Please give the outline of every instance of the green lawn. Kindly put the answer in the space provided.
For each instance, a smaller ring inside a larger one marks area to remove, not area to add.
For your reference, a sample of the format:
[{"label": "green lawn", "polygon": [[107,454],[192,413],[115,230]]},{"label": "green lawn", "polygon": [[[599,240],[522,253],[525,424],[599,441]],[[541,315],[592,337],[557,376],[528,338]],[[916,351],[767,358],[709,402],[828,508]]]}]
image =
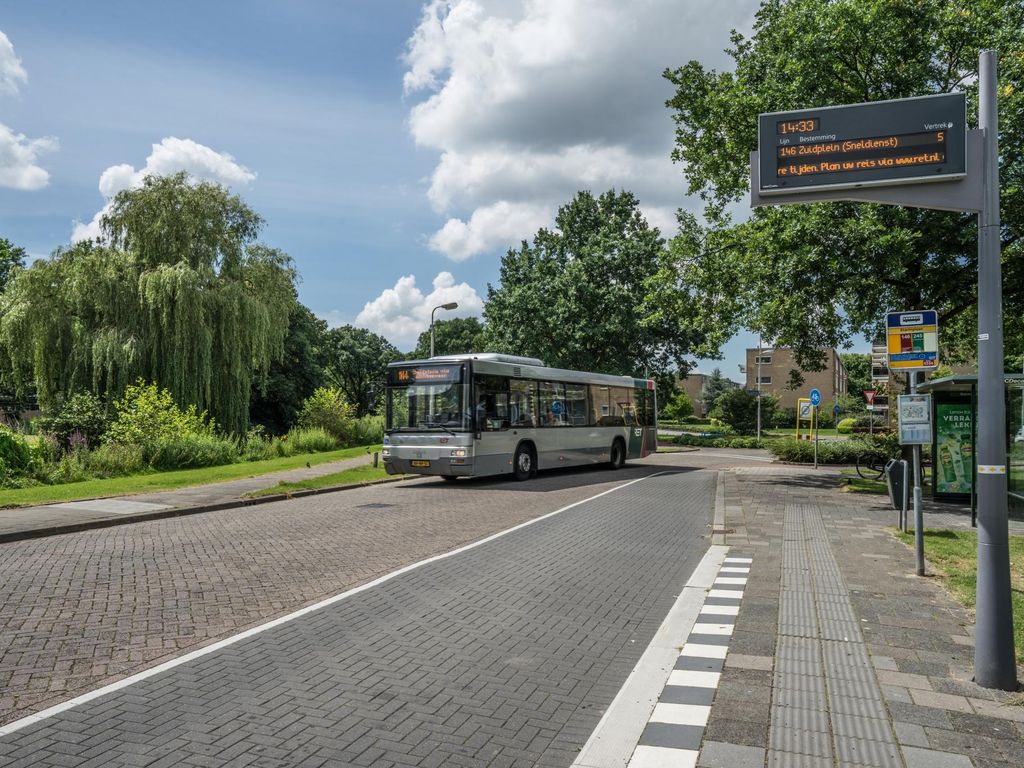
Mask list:
[{"label": "green lawn", "polygon": [[301,490],[317,489],[341,485],[360,484],[384,479],[388,476],[383,466],[373,467],[372,463],[335,473],[305,480],[288,482],[284,480],[275,486],[250,493],[246,496],[255,497],[285,493]]},{"label": "green lawn", "polygon": [[[924,530],[924,548],[926,560],[937,570],[937,575],[958,602],[973,610],[975,604],[977,539],[974,531]],[[1012,602],[1014,621],[1014,640],[1018,662],[1024,659],[1024,535],[1009,536]],[[903,534],[894,532],[909,548],[914,546],[914,533]]]},{"label": "green lawn", "polygon": [[884,494],[888,492],[884,479],[880,481],[862,479],[857,473],[855,469],[841,469],[840,488],[842,491],[854,493],[877,493]]},{"label": "green lawn", "polygon": [[380,450],[379,445],[341,449],[324,453],[304,454],[253,462],[244,462],[207,468],[161,472],[56,485],[46,485],[20,489],[0,490],[0,508],[27,506],[103,497],[160,491],[250,477],[273,472],[288,470],[362,456]]}]

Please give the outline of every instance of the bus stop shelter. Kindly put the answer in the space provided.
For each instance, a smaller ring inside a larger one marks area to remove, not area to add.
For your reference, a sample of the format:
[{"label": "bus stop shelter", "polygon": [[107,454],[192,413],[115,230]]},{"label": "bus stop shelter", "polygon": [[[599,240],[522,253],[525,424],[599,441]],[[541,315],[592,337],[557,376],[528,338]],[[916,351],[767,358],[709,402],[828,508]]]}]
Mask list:
[{"label": "bus stop shelter", "polygon": [[[932,394],[932,421],[933,425],[931,493],[935,501],[971,503],[973,525],[976,512],[976,451],[977,375],[955,375],[928,381],[918,386],[918,391]],[[1005,374],[1007,462],[1009,503],[1010,509],[1016,513],[1024,513],[1024,374]]]}]

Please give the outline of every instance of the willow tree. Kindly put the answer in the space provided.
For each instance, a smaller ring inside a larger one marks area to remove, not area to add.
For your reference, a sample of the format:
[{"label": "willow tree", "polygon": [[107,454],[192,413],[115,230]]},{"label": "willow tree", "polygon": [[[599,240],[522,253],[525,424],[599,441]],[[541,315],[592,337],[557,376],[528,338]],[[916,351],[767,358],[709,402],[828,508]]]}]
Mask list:
[{"label": "willow tree", "polygon": [[127,384],[141,377],[170,390],[180,405],[192,404],[211,413],[222,428],[239,433],[247,427],[250,393],[254,382],[264,381],[271,362],[281,357],[294,297],[295,273],[289,256],[253,242],[264,221],[239,198],[217,184],[193,183],[183,172],[169,177],[148,177],[141,187],[118,193],[102,222],[102,241],[75,243],[17,273],[6,291],[0,309],[0,335],[12,359],[32,373],[44,408],[76,390],[87,389],[107,399],[119,395]]}]

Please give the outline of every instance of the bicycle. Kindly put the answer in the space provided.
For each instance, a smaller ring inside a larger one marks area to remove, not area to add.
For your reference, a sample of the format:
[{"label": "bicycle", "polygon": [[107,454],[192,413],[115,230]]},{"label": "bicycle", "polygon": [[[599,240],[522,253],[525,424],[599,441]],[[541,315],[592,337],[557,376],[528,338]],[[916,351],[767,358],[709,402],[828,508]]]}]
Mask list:
[{"label": "bicycle", "polygon": [[877,451],[869,448],[857,456],[856,463],[856,472],[862,479],[879,481],[883,479],[888,458]]}]

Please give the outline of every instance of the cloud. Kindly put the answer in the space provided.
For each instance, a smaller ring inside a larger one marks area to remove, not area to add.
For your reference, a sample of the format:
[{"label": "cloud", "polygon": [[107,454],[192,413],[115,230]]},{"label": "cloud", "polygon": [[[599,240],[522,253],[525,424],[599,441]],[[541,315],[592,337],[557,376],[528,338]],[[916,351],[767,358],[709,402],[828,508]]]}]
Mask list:
[{"label": "cloud", "polygon": [[46,152],[55,151],[59,145],[58,140],[50,136],[31,140],[22,134],[15,133],[5,125],[0,124],[0,186],[21,190],[38,190],[48,185],[49,173],[36,164],[38,156]]},{"label": "cloud", "polygon": [[3,31],[0,31],[0,94],[9,94],[13,95],[18,93],[19,83],[27,83],[27,74],[15,52],[12,44]]},{"label": "cloud", "polygon": [[100,221],[108,211],[112,200],[120,191],[139,187],[147,175],[170,175],[184,170],[193,181],[208,181],[222,184],[226,186],[247,184],[256,178],[256,174],[238,163],[230,154],[219,152],[189,139],[166,137],[158,144],[154,144],[144,166],[137,170],[131,164],[121,164],[109,167],[100,176],[98,187],[106,202],[87,225],[76,221],[70,241],[101,238]]},{"label": "cloud", "polygon": [[[406,44],[405,93],[424,97],[410,109],[409,128],[417,144],[440,151],[440,159],[431,177],[427,199],[449,220],[430,239],[430,245],[456,261],[507,247],[534,234],[537,216],[520,215],[515,222],[503,221],[494,211],[546,211],[543,224],[550,224],[558,206],[569,201],[577,190],[586,189],[598,194],[612,188],[632,190],[646,211],[669,211],[687,203],[681,169],[670,161],[674,130],[665,102],[674,93],[661,72],[692,59],[722,63],[730,27],[749,27],[758,0],[722,3],[711,0],[636,0],[630,3],[611,0],[434,0],[424,6],[420,23]],[[674,231],[674,216],[659,215],[659,220]]]},{"label": "cloud", "polygon": [[385,290],[376,298],[365,304],[353,323],[382,335],[401,349],[409,349],[414,346],[420,333],[429,328],[432,309],[439,305],[455,301],[460,306],[456,310],[438,312],[434,319],[443,318],[478,316],[482,313],[483,303],[482,299],[473,288],[464,282],[456,284],[454,276],[450,272],[442,271],[434,278],[431,292],[425,295],[416,285],[416,278],[413,274],[400,277],[393,287]]}]

